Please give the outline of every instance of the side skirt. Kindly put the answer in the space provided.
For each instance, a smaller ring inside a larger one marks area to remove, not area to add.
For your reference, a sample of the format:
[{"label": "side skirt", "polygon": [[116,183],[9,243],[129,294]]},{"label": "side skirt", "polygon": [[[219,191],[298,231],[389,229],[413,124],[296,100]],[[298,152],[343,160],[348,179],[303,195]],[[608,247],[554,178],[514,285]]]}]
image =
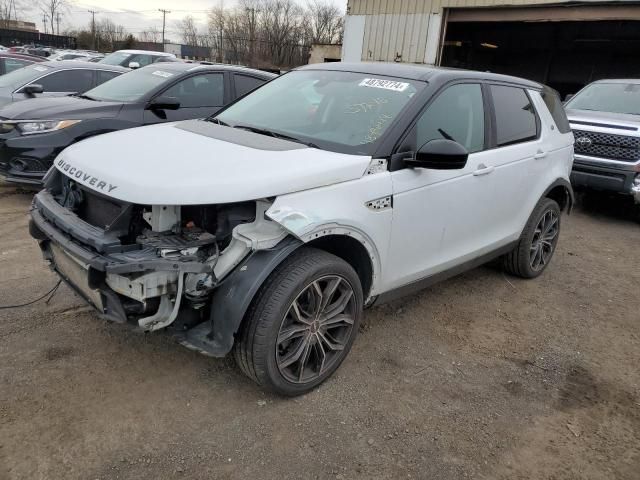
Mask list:
[{"label": "side skirt", "polygon": [[520,240],[516,240],[500,248],[476,258],[463,263],[448,270],[443,271],[381,294],[376,299],[370,306],[383,304],[417,292],[437,283],[453,277],[487,263],[499,257],[508,253],[516,247]]}]

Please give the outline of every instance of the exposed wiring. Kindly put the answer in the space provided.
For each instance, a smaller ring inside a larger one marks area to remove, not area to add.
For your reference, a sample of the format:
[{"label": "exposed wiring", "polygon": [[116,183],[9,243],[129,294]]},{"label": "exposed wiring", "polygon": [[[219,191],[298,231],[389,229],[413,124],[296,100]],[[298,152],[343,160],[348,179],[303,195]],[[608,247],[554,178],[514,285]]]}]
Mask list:
[{"label": "exposed wiring", "polygon": [[0,306],[0,310],[7,309],[12,309],[25,307],[31,305],[40,301],[46,298],[48,299],[44,303],[48,304],[55,294],[60,286],[63,280],[59,280],[53,288],[43,295],[34,300],[27,303],[15,305]]}]

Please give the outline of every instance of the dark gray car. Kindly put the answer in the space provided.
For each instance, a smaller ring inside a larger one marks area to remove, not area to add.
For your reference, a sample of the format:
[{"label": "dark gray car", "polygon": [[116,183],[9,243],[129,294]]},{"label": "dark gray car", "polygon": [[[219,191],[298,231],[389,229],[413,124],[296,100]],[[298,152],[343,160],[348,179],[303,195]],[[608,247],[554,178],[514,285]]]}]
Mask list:
[{"label": "dark gray car", "polygon": [[104,133],[163,122],[202,118],[212,115],[231,102],[275,77],[274,74],[237,66],[223,65],[198,65],[174,62],[155,64],[133,71],[80,95],[57,98],[43,98],[12,104],[0,109],[0,174],[9,181],[29,185],[40,185],[42,178],[51,165],[56,155],[68,146],[86,138]]},{"label": "dark gray car", "polygon": [[17,101],[40,97],[57,97],[77,93],[83,93],[105,82],[131,70],[117,66],[75,61],[52,61],[34,64],[14,71],[0,77],[0,107]]}]

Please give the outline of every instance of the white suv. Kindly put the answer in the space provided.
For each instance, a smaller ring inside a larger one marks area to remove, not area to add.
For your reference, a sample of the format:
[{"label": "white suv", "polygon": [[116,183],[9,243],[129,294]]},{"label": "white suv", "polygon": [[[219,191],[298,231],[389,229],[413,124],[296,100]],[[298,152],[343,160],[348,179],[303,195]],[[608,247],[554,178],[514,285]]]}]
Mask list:
[{"label": "white suv", "polygon": [[356,336],[364,307],[383,302],[501,256],[508,272],[527,278],[536,277],[547,267],[558,242],[561,210],[570,210],[573,200],[569,177],[573,156],[573,137],[556,93],[536,83],[494,74],[394,64],[334,64],[308,65],[271,81],[209,119],[138,128],[94,137],[67,148],[56,160],[33,204],[31,230],[54,270],[105,317],[146,331],[165,329],[186,346],[212,356],[224,356],[233,350],[240,368],[256,382],[281,394],[294,395],[309,391],[330,376],[345,358]]}]

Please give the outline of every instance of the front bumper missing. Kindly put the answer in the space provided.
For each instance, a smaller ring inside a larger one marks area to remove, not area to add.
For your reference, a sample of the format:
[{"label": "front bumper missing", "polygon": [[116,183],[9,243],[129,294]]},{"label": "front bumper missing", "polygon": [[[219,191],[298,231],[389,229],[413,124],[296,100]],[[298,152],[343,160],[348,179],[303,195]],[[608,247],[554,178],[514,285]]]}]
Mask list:
[{"label": "front bumper missing", "polygon": [[[38,240],[45,259],[49,261],[51,268],[75,291],[89,303],[106,319],[131,326],[135,329],[146,331],[158,330],[173,324],[180,314],[184,295],[185,276],[190,273],[208,273],[212,266],[190,259],[161,259],[153,248],[117,252],[112,240],[103,234],[101,230],[89,225],[67,210],[59,206],[49,192],[43,191],[36,195],[31,213],[30,229],[32,236]],[[183,344],[186,333],[185,324],[177,322],[175,334]],[[77,236],[88,244],[104,250],[112,250],[112,253],[100,253],[76,241]],[[209,354],[216,355],[215,346]],[[228,353],[220,351],[220,356]]]}]

